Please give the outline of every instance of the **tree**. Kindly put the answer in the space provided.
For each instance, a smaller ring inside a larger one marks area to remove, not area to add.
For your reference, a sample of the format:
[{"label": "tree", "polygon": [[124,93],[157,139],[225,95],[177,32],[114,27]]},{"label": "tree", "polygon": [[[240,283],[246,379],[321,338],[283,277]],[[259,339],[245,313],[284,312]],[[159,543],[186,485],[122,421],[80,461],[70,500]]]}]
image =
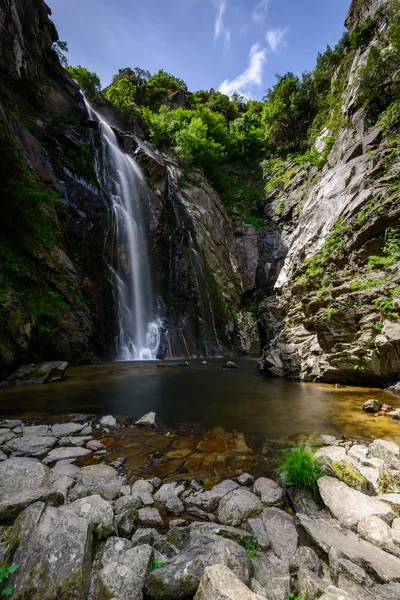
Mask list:
[{"label": "tree", "polygon": [[91,72],[82,66],[79,65],[75,67],[68,67],[68,71],[70,74],[78,83],[89,100],[94,100],[99,92],[101,88],[101,84],[100,80],[98,76],[95,72]]},{"label": "tree", "polygon": [[149,85],[157,88],[162,91],[175,91],[179,89],[187,90],[187,85],[183,80],[176,77],[169,73],[167,73],[164,69],[160,69],[157,73],[151,76],[148,80]]},{"label": "tree", "polygon": [[107,90],[105,94],[108,100],[114,105],[119,108],[127,108],[135,105],[136,85],[131,81],[127,78],[121,78],[116,85],[111,85]]},{"label": "tree", "polygon": [[65,57],[65,53],[68,53],[68,46],[66,41],[57,40],[52,46],[52,48],[55,52],[56,53],[58,58],[61,65],[66,68],[68,65],[68,60],[66,56]]}]

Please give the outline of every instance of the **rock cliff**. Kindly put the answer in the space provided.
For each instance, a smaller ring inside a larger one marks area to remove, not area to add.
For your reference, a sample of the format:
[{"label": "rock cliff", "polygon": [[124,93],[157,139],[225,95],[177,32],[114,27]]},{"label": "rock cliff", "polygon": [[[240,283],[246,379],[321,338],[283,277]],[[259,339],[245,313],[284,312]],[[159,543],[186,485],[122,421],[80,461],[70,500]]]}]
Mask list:
[{"label": "rock cliff", "polygon": [[[387,381],[397,378],[400,368],[399,281],[400,277],[398,248],[400,217],[400,200],[398,181],[400,162],[397,149],[397,139],[383,134],[382,127],[371,110],[357,107],[361,69],[366,65],[371,48],[379,44],[383,52],[390,46],[387,36],[390,21],[387,1],[360,1],[353,0],[345,23],[351,32],[373,23],[375,33],[367,43],[349,52],[333,76],[332,87],[341,84],[340,111],[343,124],[321,173],[311,165],[299,166],[288,164],[289,182],[269,187],[264,215],[277,223],[282,232],[282,247],[288,251],[275,287],[276,298],[269,298],[260,305],[261,319],[267,341],[260,363],[261,370],[269,374],[306,380],[339,381]],[[316,144],[323,144],[330,132],[325,129]]]}]

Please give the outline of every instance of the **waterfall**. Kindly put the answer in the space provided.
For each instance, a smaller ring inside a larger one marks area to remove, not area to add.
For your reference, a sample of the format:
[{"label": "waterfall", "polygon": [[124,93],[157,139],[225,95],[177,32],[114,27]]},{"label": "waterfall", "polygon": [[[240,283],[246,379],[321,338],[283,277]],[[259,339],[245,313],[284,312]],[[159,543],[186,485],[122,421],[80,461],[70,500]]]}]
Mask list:
[{"label": "waterfall", "polygon": [[105,120],[97,113],[85,98],[85,103],[91,119],[99,122],[101,130],[102,151],[96,162],[97,176],[103,193],[110,199],[115,225],[115,234],[114,263],[111,267],[114,276],[116,289],[118,294],[118,312],[119,334],[116,342],[117,350],[117,360],[123,361],[156,359],[162,326],[161,321],[156,315],[152,290],[146,234],[144,224],[144,218],[137,186],[137,180],[142,178],[139,168],[133,158],[121,150],[115,133]]}]

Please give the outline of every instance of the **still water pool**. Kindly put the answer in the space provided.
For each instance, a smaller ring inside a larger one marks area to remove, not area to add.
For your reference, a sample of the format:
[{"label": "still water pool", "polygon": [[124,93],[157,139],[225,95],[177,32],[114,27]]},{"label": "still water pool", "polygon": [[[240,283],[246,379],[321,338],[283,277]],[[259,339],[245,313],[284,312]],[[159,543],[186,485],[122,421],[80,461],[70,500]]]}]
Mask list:
[{"label": "still water pool", "polygon": [[138,417],[150,411],[155,411],[159,420],[170,426],[181,423],[238,430],[246,434],[259,433],[271,439],[283,438],[300,432],[332,434],[338,436],[345,434],[363,437],[400,436],[400,421],[395,422],[386,417],[375,417],[361,411],[364,400],[376,398],[394,407],[400,407],[400,397],[379,389],[351,387],[336,388],[330,385],[294,382],[264,377],[256,371],[256,358],[235,359],[239,369],[230,371],[221,369],[225,361],[221,359],[209,359],[208,365],[202,365],[200,360],[191,360],[188,367],[180,367],[177,362],[171,362],[169,368],[160,368],[153,362],[112,363],[68,368],[63,381],[52,384],[33,386],[24,386],[0,390],[0,414],[19,415],[83,413],[125,415]]}]

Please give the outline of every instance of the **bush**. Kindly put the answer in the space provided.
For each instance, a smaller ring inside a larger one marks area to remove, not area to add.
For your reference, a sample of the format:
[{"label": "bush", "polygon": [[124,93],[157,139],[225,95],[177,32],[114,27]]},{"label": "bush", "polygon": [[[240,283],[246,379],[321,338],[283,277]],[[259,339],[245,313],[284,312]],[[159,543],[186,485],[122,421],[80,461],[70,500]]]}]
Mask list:
[{"label": "bush", "polygon": [[94,100],[99,92],[101,88],[101,84],[100,80],[98,76],[95,72],[91,72],[87,69],[79,65],[75,67],[68,67],[68,71],[72,77],[76,80],[82,89],[89,100]]},{"label": "bush", "polygon": [[9,575],[13,573],[17,570],[19,565],[13,564],[10,566],[4,565],[0,565],[0,596],[4,597],[12,595],[13,591],[13,585],[9,581]]},{"label": "bush", "polygon": [[317,480],[323,475],[323,470],[321,466],[314,456],[314,451],[310,445],[300,445],[286,450],[280,467],[280,471],[287,473],[289,479],[295,486],[310,490],[311,492],[315,493],[317,489]]}]

